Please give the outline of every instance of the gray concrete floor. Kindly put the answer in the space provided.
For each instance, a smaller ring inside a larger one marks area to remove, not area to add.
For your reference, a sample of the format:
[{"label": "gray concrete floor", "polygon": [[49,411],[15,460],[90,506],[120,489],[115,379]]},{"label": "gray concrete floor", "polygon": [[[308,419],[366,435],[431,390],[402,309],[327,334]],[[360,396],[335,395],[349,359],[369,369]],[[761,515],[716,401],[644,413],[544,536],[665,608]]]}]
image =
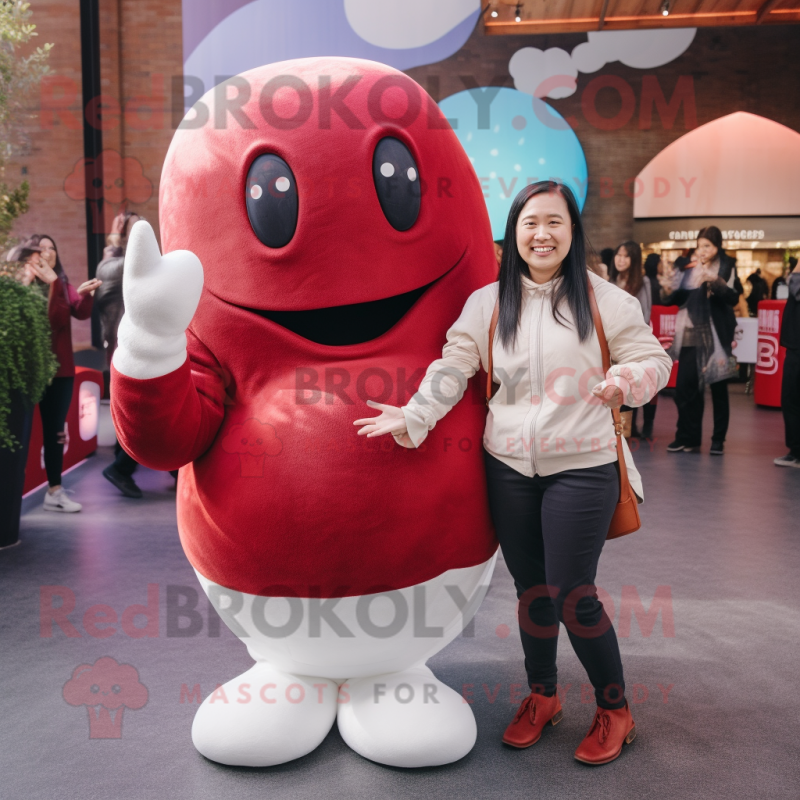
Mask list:
[{"label": "gray concrete floor", "polygon": [[[0,795],[4,800],[124,798],[314,798],[575,798],[798,798],[797,724],[800,706],[796,680],[800,621],[796,590],[800,566],[800,470],[774,468],[771,458],[785,453],[781,412],[756,408],[740,386],[732,387],[732,422],[725,457],[681,454],[666,454],[676,418],[673,400],[662,397],[656,420],[657,442],[635,454],[647,488],[642,531],[606,545],[597,582],[612,601],[639,737],[613,765],[589,769],[571,758],[591,720],[594,707],[581,689],[587,680],[564,635],[560,642],[560,681],[567,688],[564,721],[530,750],[512,751],[498,741],[515,708],[510,695],[524,679],[514,620],[513,586],[501,561],[470,637],[461,637],[430,662],[438,676],[455,688],[472,690],[480,738],[471,755],[449,767],[410,771],[381,767],[350,752],[334,729],[316,753],[281,767],[260,770],[225,768],[205,760],[192,747],[189,730],[197,703],[181,701],[181,686],[199,684],[204,696],[251,664],[243,646],[225,628],[214,637],[205,598],[198,601],[203,627],[195,636],[167,636],[167,586],[184,587],[188,597],[199,588],[178,541],[171,476],[142,469],[136,476],[146,495],[140,502],[123,498],[99,474],[112,456],[108,447],[64,479],[84,508],[82,514],[58,515],[41,511],[36,497],[28,501],[20,546],[0,553],[2,663],[0,749]],[[87,708],[67,705],[61,691],[75,668],[105,655],[135,666],[150,695],[144,708],[125,711],[121,739],[90,739]],[[148,583],[158,585],[159,636],[132,639],[118,628],[105,639],[89,636],[81,620],[91,605],[106,604],[119,616],[127,606],[146,603]],[[41,591],[46,586],[63,586],[74,600],[74,636],[40,627]],[[634,587],[646,609],[656,595],[671,599],[649,631],[647,621],[620,622],[623,586]]]}]

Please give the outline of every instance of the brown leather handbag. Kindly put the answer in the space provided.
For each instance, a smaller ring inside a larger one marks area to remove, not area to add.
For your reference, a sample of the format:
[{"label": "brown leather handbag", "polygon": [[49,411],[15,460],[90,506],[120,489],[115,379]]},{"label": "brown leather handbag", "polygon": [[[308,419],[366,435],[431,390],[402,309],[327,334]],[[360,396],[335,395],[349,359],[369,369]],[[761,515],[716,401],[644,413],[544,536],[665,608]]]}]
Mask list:
[{"label": "brown leather handbag", "polygon": [[[629,481],[622,442],[622,423],[619,409],[611,409],[614,430],[616,438],[617,466],[619,476],[620,492],[619,497],[606,538],[611,539],[621,537],[637,530],[642,526],[638,509],[638,501]],[[588,286],[589,299],[594,322],[602,354],[604,375],[610,368],[610,353],[601,318],[592,286],[589,281]],[[488,364],[486,390],[486,402],[487,406],[500,385],[493,382],[493,345],[499,314],[499,297],[495,304],[490,324],[489,333]]]},{"label": "brown leather handbag", "polygon": [[[638,509],[638,501],[629,481],[622,442],[622,422],[619,409],[614,407],[611,411],[616,439],[617,463],[619,478],[620,492],[618,502],[606,538],[611,539],[620,537],[638,530],[641,526],[641,521]],[[610,352],[592,285],[588,281],[588,290],[590,305],[602,355],[604,376],[608,373],[611,365]]]}]

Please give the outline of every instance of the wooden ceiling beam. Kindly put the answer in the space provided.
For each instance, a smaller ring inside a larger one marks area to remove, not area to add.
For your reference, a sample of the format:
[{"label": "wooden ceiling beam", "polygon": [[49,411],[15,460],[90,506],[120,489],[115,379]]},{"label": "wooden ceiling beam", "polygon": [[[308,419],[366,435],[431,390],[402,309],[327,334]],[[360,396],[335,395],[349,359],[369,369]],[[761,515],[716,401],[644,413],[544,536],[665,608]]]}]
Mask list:
[{"label": "wooden ceiling beam", "polygon": [[603,29],[606,15],[609,3],[609,0],[603,0],[603,4],[598,23],[597,30],[599,31]]},{"label": "wooden ceiling beam", "polygon": [[756,24],[760,24],[762,21],[771,11],[777,4],[780,0],[765,0],[758,9],[756,13]]},{"label": "wooden ceiling beam", "polygon": [[[766,0],[759,10],[717,13],[671,14],[666,17],[661,15],[633,16],[608,16],[602,17],[585,17],[577,18],[524,20],[520,23],[487,21],[485,25],[485,32],[489,35],[521,35],[612,30],[694,27],[733,26],[754,25],[757,21],[757,14],[763,10],[767,3],[775,3],[779,0]],[[761,24],[770,23],[800,23],[800,9],[776,9],[771,15],[767,8],[760,19]]]}]

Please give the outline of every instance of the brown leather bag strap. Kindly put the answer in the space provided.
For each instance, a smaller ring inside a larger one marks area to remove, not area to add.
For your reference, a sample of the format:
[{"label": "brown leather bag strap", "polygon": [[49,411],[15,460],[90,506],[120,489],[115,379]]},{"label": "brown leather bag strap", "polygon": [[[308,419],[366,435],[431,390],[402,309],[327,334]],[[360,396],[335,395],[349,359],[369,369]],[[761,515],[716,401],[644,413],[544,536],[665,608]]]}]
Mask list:
[{"label": "brown leather bag strap", "polygon": [[493,310],[489,329],[488,344],[488,356],[486,392],[486,403],[487,406],[493,395],[493,344],[497,325],[499,317],[499,295]]},{"label": "brown leather bag strap", "polygon": [[[630,496],[630,486],[622,442],[622,424],[619,409],[611,409],[616,439],[616,447],[619,465],[620,487],[620,501]],[[597,303],[591,280],[587,281],[589,300],[595,327],[601,350],[604,376],[608,374],[611,364],[610,351],[604,331],[602,320]]]}]

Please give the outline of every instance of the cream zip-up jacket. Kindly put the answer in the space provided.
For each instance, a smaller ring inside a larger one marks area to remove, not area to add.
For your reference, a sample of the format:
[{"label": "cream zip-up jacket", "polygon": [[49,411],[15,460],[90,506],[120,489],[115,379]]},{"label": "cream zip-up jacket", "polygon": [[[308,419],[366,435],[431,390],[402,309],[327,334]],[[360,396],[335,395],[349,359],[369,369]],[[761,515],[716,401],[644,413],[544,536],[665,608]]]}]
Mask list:
[{"label": "cream zip-up jacket", "polygon": [[[567,303],[560,309],[564,324],[555,320],[551,303],[553,289],[561,277],[539,285],[523,275],[523,296],[520,325],[515,346],[507,351],[496,334],[493,349],[493,378],[500,386],[489,405],[483,443],[489,454],[526,476],[549,475],[562,471],[606,464],[616,460],[616,446],[611,411],[590,393],[602,381],[619,386],[625,394],[625,404],[633,408],[644,405],[668,382],[672,362],[644,319],[638,299],[589,272],[613,362],[607,377],[603,375],[600,345],[595,330],[584,343],[579,341]],[[488,331],[500,284],[493,283],[471,294],[459,318],[449,330],[441,358],[430,364],[417,392],[403,409],[411,445],[417,448],[437,422],[461,399],[469,379],[482,367],[488,369]],[[623,442],[630,482],[641,503],[643,499],[642,482],[624,438]]]}]

